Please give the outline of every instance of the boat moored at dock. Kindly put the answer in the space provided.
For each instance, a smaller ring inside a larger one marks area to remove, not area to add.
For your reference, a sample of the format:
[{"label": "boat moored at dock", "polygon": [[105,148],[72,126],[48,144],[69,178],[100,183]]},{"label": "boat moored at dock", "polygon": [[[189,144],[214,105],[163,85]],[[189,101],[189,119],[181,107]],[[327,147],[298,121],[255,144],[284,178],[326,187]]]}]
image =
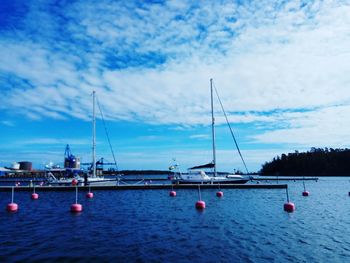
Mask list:
[{"label": "boat moored at dock", "polygon": [[192,171],[186,174],[180,174],[180,173],[173,179],[173,183],[180,184],[244,184],[248,182],[250,180],[249,177],[233,174],[228,174],[225,176],[210,176],[205,173],[205,171],[201,170],[199,171]]},{"label": "boat moored at dock", "polygon": [[[244,184],[250,180],[251,177],[237,174],[233,174],[219,175],[216,169],[216,158],[215,135],[215,121],[214,114],[213,91],[213,81],[214,80],[210,79],[211,105],[211,126],[212,144],[212,148],[213,160],[209,163],[202,165],[192,167],[188,169],[190,171],[186,174],[182,174],[178,171],[173,178],[172,182],[176,184]],[[239,154],[248,173],[248,170],[246,166],[233,134],[231,127],[229,126]],[[179,165],[175,164],[168,168],[171,170],[177,169]],[[209,174],[202,170],[205,169],[212,169],[213,173]],[[218,97],[223,110],[226,117],[220,98]],[[227,120],[228,126],[229,124]]]}]

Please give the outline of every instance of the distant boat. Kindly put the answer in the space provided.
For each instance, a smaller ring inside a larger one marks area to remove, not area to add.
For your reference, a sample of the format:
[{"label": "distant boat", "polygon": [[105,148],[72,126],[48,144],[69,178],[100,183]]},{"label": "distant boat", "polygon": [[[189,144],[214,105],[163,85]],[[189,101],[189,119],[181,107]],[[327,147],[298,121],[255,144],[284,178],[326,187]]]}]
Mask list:
[{"label": "distant boat", "polygon": [[77,180],[77,185],[101,185],[114,183],[118,183],[118,178],[105,178],[100,176],[96,177],[96,126],[95,107],[96,93],[94,90],[92,94],[93,98],[93,115],[92,122],[93,126],[92,153],[92,174],[84,173],[84,177],[78,174],[74,174],[69,177],[65,177],[57,179],[51,172],[46,173],[47,181],[50,185],[71,185],[73,180]]},{"label": "distant boat", "polygon": [[87,185],[115,185],[117,181],[118,180],[114,178],[94,177],[89,177],[85,172],[84,176],[81,176],[77,174],[75,175],[68,176],[57,178],[55,177],[51,171],[47,171],[46,175],[47,183],[48,185],[52,185],[69,186],[73,185],[73,180],[76,180],[76,185],[80,186]]},{"label": "distant boat", "polygon": [[72,185],[74,179],[75,181],[76,179],[77,185],[83,185],[84,183],[84,178],[79,175],[78,174],[71,177],[61,177],[57,179],[53,174],[51,171],[47,171],[46,174],[47,183],[50,185],[58,185],[67,186]]},{"label": "distant boat", "polygon": [[[177,172],[172,180],[172,183],[179,184],[243,184],[249,181],[250,177],[237,174],[228,174],[222,175],[217,173],[216,166],[216,158],[215,135],[215,124],[213,104],[213,88],[212,79],[210,79],[211,100],[212,132],[212,145],[213,161],[207,164],[192,167],[188,169],[189,171],[188,173],[184,174]],[[206,173],[203,169],[212,169],[214,170],[213,174]],[[176,164],[168,168],[173,171],[177,166]]]}]

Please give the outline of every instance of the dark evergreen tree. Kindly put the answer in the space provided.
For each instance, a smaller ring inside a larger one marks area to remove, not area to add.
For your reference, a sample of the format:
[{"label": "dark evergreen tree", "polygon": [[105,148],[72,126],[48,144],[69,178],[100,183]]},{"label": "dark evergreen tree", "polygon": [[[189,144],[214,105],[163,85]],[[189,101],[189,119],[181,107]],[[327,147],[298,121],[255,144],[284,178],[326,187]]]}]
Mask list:
[{"label": "dark evergreen tree", "polygon": [[312,147],[309,152],[301,152],[295,151],[294,153],[282,154],[281,157],[277,156],[270,162],[263,164],[260,173],[263,175],[277,175],[296,176],[300,175],[311,176],[330,176],[334,175],[339,176],[350,176],[350,150],[346,148],[344,149],[332,149],[324,148],[326,149]]}]

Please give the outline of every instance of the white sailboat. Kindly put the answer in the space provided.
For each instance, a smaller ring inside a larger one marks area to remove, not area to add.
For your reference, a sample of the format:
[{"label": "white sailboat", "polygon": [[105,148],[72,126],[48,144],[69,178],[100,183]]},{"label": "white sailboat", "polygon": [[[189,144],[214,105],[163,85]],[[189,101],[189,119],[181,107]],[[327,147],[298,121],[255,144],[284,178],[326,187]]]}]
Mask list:
[{"label": "white sailboat", "polygon": [[114,185],[118,182],[118,178],[106,178],[96,175],[96,118],[95,109],[96,93],[94,90],[92,94],[93,100],[93,104],[92,127],[92,161],[91,176],[86,173],[82,176],[75,174],[74,177],[68,178],[61,178],[57,179],[51,172],[48,172],[46,176],[48,181],[48,184],[53,185],[71,185],[73,180],[76,180],[77,185]]},{"label": "white sailboat", "polygon": [[95,109],[96,93],[94,90],[92,94],[93,98],[93,117],[92,124],[93,122],[92,132],[93,136],[92,137],[92,174],[89,176],[84,176],[84,184],[87,185],[99,185],[114,184],[116,183],[118,179],[116,178],[111,178],[113,179],[108,178],[100,177],[102,176],[97,177],[96,172],[96,118]]},{"label": "white sailboat", "polygon": [[[189,172],[185,174],[179,173],[181,172],[176,173],[174,178],[171,182],[178,184],[243,184],[249,181],[250,178],[248,176],[244,176],[237,174],[232,174],[218,175],[216,168],[216,158],[215,135],[215,122],[213,106],[213,84],[212,79],[210,79],[211,101],[211,108],[212,130],[212,147],[213,159],[210,163],[189,168]],[[213,169],[213,173],[209,174],[201,169]]]}]

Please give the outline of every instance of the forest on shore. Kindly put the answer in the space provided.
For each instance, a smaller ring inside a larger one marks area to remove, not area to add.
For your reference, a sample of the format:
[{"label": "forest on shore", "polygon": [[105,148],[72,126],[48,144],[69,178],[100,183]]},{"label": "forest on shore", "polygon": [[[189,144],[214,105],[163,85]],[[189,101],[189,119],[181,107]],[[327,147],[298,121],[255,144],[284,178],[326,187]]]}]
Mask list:
[{"label": "forest on shore", "polygon": [[260,174],[265,175],[297,176],[350,176],[350,149],[317,148],[312,148],[306,152],[300,152],[296,151],[293,153],[283,154],[274,158],[273,160],[262,165],[262,169],[260,170]]}]

